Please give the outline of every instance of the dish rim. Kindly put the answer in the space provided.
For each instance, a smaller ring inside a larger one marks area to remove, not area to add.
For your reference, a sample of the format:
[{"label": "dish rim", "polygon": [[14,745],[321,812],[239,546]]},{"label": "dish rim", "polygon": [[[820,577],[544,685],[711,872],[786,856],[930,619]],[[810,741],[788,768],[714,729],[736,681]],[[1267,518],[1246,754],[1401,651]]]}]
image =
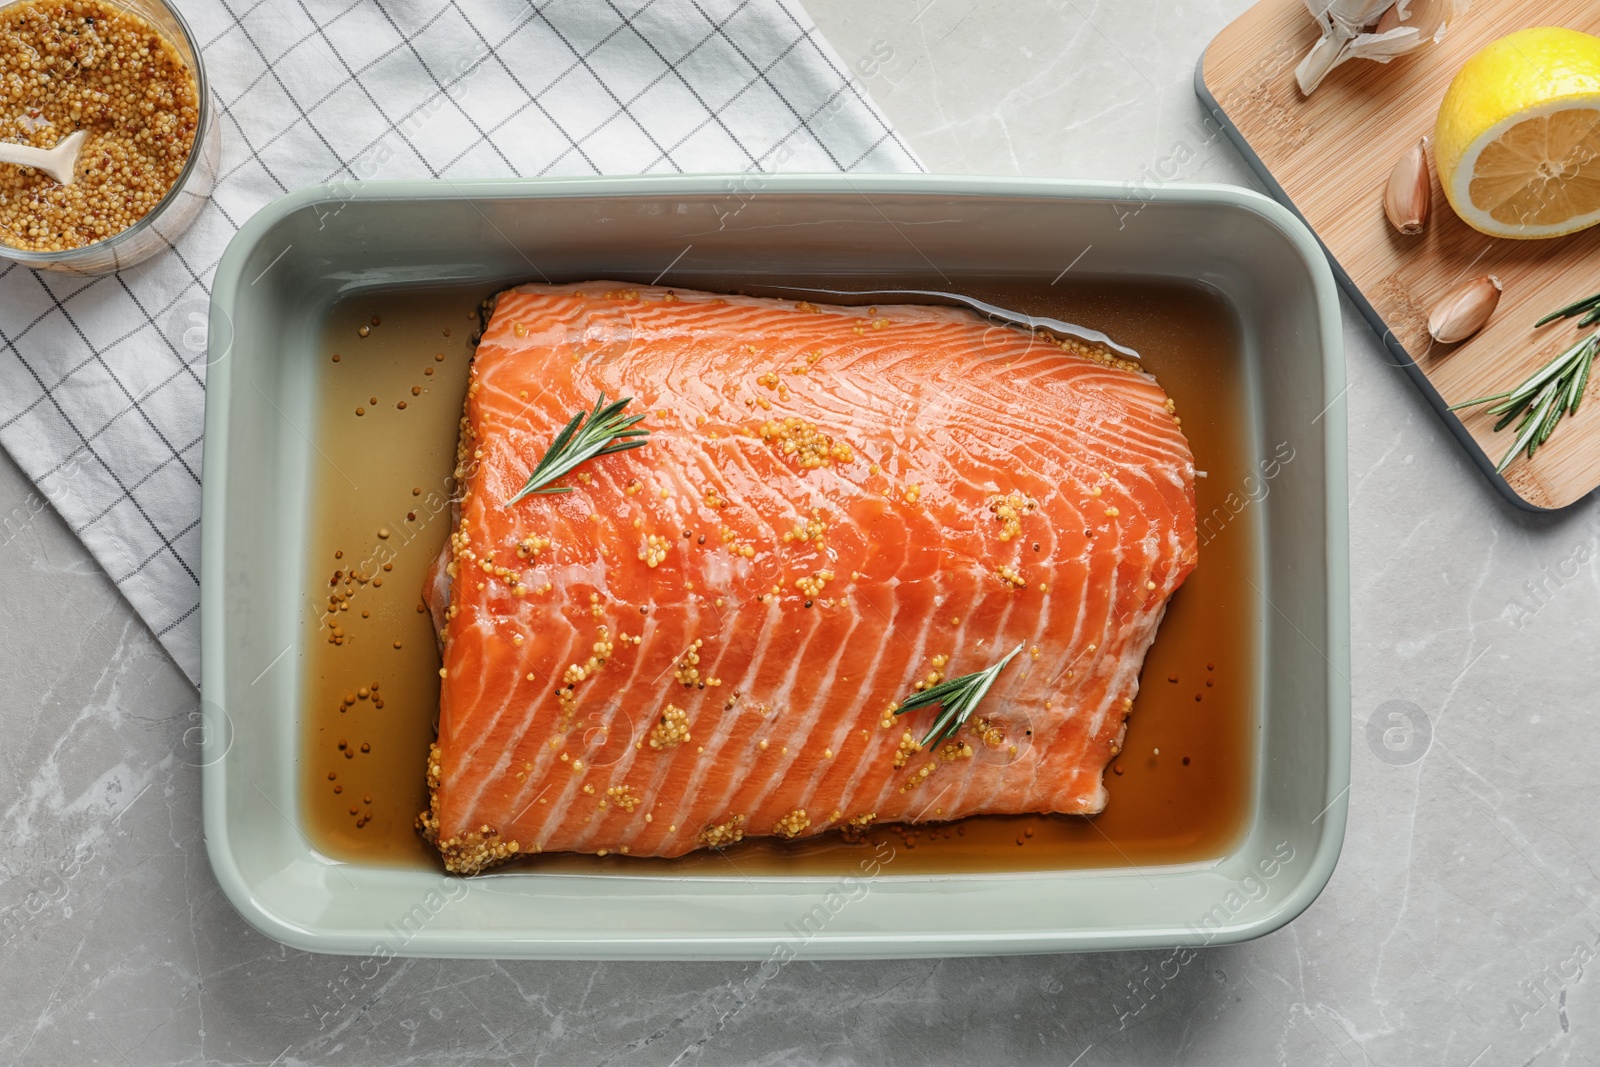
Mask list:
[{"label": "dish rim", "polygon": [[[1326,571],[1327,674],[1325,695],[1328,707],[1324,827],[1306,874],[1272,907],[1246,921],[1223,925],[1200,944],[1232,944],[1274,932],[1301,914],[1325,889],[1340,855],[1347,816],[1350,761],[1348,513],[1344,354],[1336,284],[1320,244],[1295,215],[1272,199],[1244,188],[1213,183],[1167,184],[1141,188],[1126,182],[1005,177],[925,175],[757,175],[762,192],[1052,198],[1144,205],[1154,202],[1230,206],[1259,216],[1282,235],[1307,268],[1314,295],[1324,397],[1331,397],[1324,426],[1323,554]],[[469,200],[724,193],[752,181],[748,174],[363,182],[308,187],[285,195],[257,212],[234,236],[217,267],[212,292],[210,337],[225,337],[223,354],[210,353],[204,452],[205,470],[226,471],[233,360],[223,358],[233,345],[228,311],[250,283],[243,270],[259,239],[290,215],[320,201]],[[274,939],[307,951],[369,953],[371,937],[339,930],[306,928],[273,912],[254,894],[239,865],[227,823],[227,740],[221,730],[207,729],[203,742],[202,803],[208,858],[225,895],[251,926]],[[831,934],[813,955],[852,958],[1167,947],[1178,941],[1168,930],[1040,930],[1024,936],[1009,932]],[[568,940],[518,937],[497,930],[450,934],[450,944],[408,946],[408,955],[568,958],[743,958],[772,946],[774,938],[743,935]],[[222,641],[226,482],[215,478],[204,483],[201,530],[201,694],[223,691],[229,668]],[[997,876],[956,873],[893,876],[896,882],[952,882]],[[1055,876],[1138,877],[1136,869],[1096,868],[1082,871],[1036,872]],[[835,875],[760,878],[763,885],[826,882]]]}]

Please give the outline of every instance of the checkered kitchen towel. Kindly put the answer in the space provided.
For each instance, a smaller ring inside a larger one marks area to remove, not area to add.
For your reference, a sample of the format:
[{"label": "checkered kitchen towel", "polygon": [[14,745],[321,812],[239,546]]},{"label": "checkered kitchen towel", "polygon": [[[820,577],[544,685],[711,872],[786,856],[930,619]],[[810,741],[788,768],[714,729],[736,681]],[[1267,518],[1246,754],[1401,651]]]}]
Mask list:
[{"label": "checkered kitchen towel", "polygon": [[199,669],[198,573],[205,309],[212,270],[238,226],[264,204],[297,187],[334,180],[774,170],[917,170],[921,167],[792,0],[178,0],[201,42],[221,115],[222,173],[211,204],[173,250],[115,276],[92,280],[0,267],[0,441],[70,524],[192,681]]}]

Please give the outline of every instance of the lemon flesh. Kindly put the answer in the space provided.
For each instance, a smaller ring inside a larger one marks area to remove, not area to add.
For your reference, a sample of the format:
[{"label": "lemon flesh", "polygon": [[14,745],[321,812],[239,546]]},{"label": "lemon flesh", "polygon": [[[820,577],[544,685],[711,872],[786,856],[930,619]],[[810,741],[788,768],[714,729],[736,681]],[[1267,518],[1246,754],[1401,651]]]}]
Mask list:
[{"label": "lemon flesh", "polygon": [[1464,64],[1443,99],[1435,130],[1434,159],[1447,198],[1461,219],[1492,236],[1526,239],[1560,236],[1600,223],[1600,38],[1573,30],[1549,27],[1519,31],[1486,46]]}]

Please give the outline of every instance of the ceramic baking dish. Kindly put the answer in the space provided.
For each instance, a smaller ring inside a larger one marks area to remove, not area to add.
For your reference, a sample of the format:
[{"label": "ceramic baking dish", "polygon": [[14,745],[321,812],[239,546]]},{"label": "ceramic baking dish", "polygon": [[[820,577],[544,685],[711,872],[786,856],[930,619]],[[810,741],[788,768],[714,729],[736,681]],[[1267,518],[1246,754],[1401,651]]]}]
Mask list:
[{"label": "ceramic baking dish", "polygon": [[[212,300],[204,488],[202,689],[207,726],[203,797],[207,847],[218,882],[244,917],[265,934],[301,949],[340,953],[569,958],[739,958],[932,956],[1171,946],[1240,941],[1274,930],[1304,910],[1328,881],[1342,843],[1349,764],[1347,530],[1343,356],[1334,282],[1314,237],[1284,208],[1249,191],[1219,186],[1122,187],[1087,182],[915,176],[750,176],[371,184],[312,188],[281,198],[244,225],[218,266]],[[744,277],[925,272],[931,261],[958,286],[961,275],[1056,276],[1065,250],[1094,246],[1097,273],[1198,279],[1225,297],[1239,322],[1252,442],[1294,442],[1295,471],[1234,520],[1259,524],[1261,550],[1251,591],[1258,613],[1255,791],[1247,829],[1229,854],[1210,864],[1032,873],[731,878],[548,874],[519,869],[462,882],[431,871],[340,863],[318,854],[299,827],[296,774],[310,440],[301,432],[314,410],[319,322],[334,301],[367,288],[459,282],[491,287],[537,276],[651,278],[691,247],[695,267]]]}]

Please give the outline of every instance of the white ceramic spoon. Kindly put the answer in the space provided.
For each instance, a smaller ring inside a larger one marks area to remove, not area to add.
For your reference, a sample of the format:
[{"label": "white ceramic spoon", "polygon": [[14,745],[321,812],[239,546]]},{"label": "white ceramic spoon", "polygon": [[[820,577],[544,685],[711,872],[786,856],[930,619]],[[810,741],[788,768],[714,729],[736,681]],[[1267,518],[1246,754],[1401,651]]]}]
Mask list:
[{"label": "white ceramic spoon", "polygon": [[79,130],[67,136],[50,149],[44,149],[7,142],[0,142],[0,162],[30,167],[43,171],[60,184],[69,185],[75,182],[75,167],[79,153],[86,136],[86,131]]}]

